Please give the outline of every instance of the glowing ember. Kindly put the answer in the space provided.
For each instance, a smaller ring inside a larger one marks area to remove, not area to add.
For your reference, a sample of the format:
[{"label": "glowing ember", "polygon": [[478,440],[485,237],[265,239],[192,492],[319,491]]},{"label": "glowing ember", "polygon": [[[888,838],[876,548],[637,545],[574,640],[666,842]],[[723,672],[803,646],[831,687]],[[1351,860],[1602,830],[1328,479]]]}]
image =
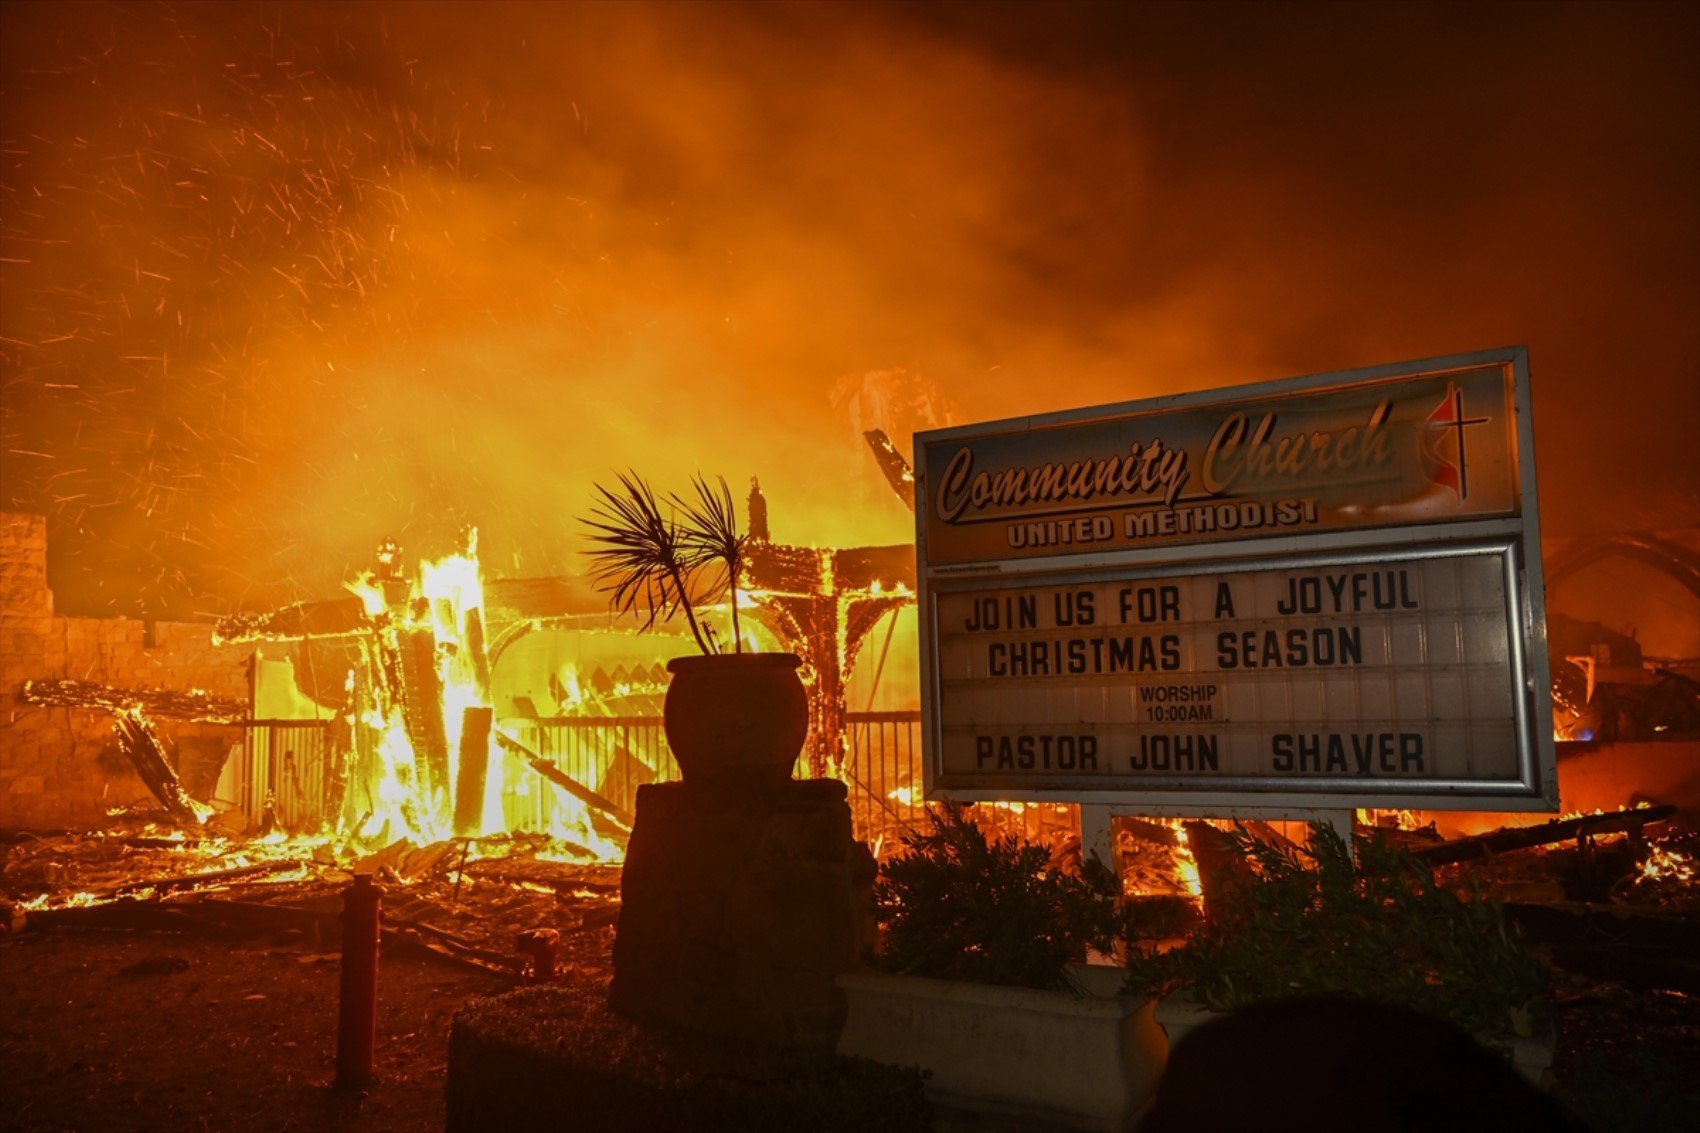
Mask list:
[{"label": "glowing ember", "polygon": [[1685,884],[1693,883],[1697,877],[1694,859],[1672,847],[1661,845],[1651,846],[1648,856],[1641,866],[1639,880]]},{"label": "glowing ember", "polygon": [[1374,810],[1360,808],[1355,811],[1355,821],[1359,826],[1407,831],[1415,831],[1423,828],[1426,824],[1418,812],[1408,809]]},{"label": "glowing ember", "polygon": [[1117,837],[1117,856],[1121,868],[1124,894],[1131,898],[1156,897],[1184,897],[1196,903],[1202,900],[1202,885],[1199,869],[1182,819],[1127,818]]}]

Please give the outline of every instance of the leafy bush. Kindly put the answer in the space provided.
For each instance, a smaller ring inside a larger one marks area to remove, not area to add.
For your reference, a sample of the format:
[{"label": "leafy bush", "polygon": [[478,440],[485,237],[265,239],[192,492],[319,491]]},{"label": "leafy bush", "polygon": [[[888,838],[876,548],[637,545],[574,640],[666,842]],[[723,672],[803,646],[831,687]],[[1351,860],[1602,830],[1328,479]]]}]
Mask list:
[{"label": "leafy bush", "polygon": [[1190,933],[1200,923],[1202,912],[1193,898],[1176,895],[1129,896],[1124,902],[1124,922],[1126,937],[1129,942],[1165,940]]},{"label": "leafy bush", "polygon": [[1108,950],[1117,936],[1119,920],[1115,902],[1119,888],[1114,875],[1093,856],[1078,874],[1055,867],[1045,846],[1015,837],[991,839],[953,803],[932,810],[929,830],[905,835],[906,852],[885,864],[875,887],[876,913],[883,927],[882,951],[873,961],[885,971],[933,978],[1046,989],[1067,987],[1066,964],[1082,958],[1088,945]]},{"label": "leafy bush", "polygon": [[1247,867],[1211,877],[1224,896],[1220,913],[1201,927],[1186,945],[1154,954],[1129,947],[1128,992],[1157,996],[1183,985],[1208,1007],[1220,1010],[1301,995],[1346,995],[1410,1008],[1444,1018],[1469,1031],[1497,1039],[1531,1032],[1539,1021],[1530,1017],[1547,985],[1548,970],[1510,934],[1499,905],[1475,893],[1465,899],[1436,884],[1431,867],[1377,836],[1356,838],[1357,862],[1330,825],[1312,824],[1309,849],[1269,845],[1238,829],[1228,838],[1233,854]]}]

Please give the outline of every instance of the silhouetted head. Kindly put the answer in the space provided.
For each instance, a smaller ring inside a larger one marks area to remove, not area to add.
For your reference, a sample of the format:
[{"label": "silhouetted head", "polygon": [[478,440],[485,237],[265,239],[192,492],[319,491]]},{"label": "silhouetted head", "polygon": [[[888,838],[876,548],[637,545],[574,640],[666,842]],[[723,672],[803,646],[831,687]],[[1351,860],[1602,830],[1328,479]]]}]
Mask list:
[{"label": "silhouetted head", "polygon": [[1527,1081],[1504,1059],[1449,1023],[1405,1009],[1344,999],[1306,998],[1249,1007],[1203,1026],[1176,1044],[1140,1133],[1207,1133],[1212,1130],[1255,1129],[1263,1133],[1340,1128],[1408,1133],[1544,1133],[1571,1133],[1575,1130],[1548,1096]]}]

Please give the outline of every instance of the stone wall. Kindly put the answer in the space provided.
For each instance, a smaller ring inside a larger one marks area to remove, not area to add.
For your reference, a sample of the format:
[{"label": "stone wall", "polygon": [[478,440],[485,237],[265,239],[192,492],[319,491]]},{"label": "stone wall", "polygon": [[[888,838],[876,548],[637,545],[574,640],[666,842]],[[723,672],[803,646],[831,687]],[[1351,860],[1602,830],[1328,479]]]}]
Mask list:
[{"label": "stone wall", "polygon": [[[210,625],[55,616],[46,574],[47,530],[42,516],[0,512],[0,829],[56,829],[99,825],[111,809],[154,801],[113,740],[110,714],[102,710],[43,708],[23,703],[22,688],[25,680],[73,678],[125,689],[197,690],[246,701],[249,694],[249,647],[213,645]],[[206,799],[225,756],[242,738],[238,728],[160,720],[156,726],[190,793]]]}]

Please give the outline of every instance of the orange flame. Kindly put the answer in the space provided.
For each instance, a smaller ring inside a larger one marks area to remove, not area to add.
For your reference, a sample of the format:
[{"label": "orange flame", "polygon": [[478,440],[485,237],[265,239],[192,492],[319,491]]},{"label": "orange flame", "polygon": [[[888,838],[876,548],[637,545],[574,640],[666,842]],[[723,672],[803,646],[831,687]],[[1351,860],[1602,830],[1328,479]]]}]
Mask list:
[{"label": "orange flame", "polygon": [[1195,900],[1201,900],[1203,895],[1202,882],[1197,862],[1190,845],[1187,833],[1183,824],[1176,822],[1174,826],[1177,838],[1175,857],[1175,865],[1178,877],[1189,894]]}]

